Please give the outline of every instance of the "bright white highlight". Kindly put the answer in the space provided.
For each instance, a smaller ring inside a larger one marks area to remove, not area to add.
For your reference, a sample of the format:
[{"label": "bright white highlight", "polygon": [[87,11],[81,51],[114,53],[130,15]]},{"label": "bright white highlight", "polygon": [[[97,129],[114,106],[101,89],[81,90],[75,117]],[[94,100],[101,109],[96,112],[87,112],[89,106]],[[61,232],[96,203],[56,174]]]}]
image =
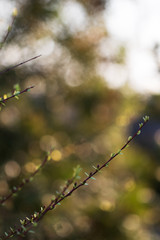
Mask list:
[{"label": "bright white highlight", "polygon": [[[131,87],[135,90],[142,93],[160,93],[160,76],[157,71],[158,67],[153,51],[155,44],[160,44],[160,33],[159,29],[160,15],[160,0],[139,0],[135,1],[127,0],[112,0],[109,7],[106,11],[105,16],[106,27],[110,34],[113,41],[118,45],[124,44],[126,48],[127,55],[126,64],[126,70],[128,74],[128,80]],[[115,77],[113,73],[112,80],[108,79],[110,85],[114,80]],[[120,83],[116,84],[116,86],[119,87]],[[121,79],[122,86],[124,82]]]}]

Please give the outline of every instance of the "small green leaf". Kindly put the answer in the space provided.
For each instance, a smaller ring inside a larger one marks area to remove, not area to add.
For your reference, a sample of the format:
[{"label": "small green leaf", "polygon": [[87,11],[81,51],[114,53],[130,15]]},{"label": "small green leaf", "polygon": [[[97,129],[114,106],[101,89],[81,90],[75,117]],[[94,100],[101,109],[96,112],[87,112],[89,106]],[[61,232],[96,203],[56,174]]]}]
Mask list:
[{"label": "small green leaf", "polygon": [[13,87],[15,91],[20,91],[20,87],[19,84],[15,84]]},{"label": "small green leaf", "polygon": [[30,177],[29,180],[29,182],[32,182],[33,181],[33,177]]},{"label": "small green leaf", "polygon": [[26,220],[22,220],[20,219],[21,226],[22,225],[24,225],[25,221]]},{"label": "small green leaf", "polygon": [[122,156],[121,149],[119,149],[117,153],[117,154],[121,154]]},{"label": "small green leaf", "polygon": [[81,169],[80,165],[77,165],[73,170],[73,177],[77,179],[78,177],[79,179],[79,173],[81,172],[82,168]]},{"label": "small green leaf", "polygon": [[36,227],[37,225],[37,223],[35,221],[33,224],[33,227]]},{"label": "small green leaf", "polygon": [[13,96],[18,100],[19,100],[19,97],[17,95]]},{"label": "small green leaf", "polygon": [[51,199],[53,202],[56,198],[55,195],[53,195]]},{"label": "small green leaf", "polygon": [[14,231],[12,227],[10,227],[11,232],[13,233]]},{"label": "small green leaf", "polygon": [[92,180],[96,180],[96,178],[92,177],[91,178]]},{"label": "small green leaf", "polygon": [[27,231],[30,233],[33,233],[34,235],[35,231],[31,230]]},{"label": "small green leaf", "polygon": [[85,174],[88,178],[89,176],[89,175],[86,171]]},{"label": "small green leaf", "polygon": [[140,129],[143,125],[143,123],[140,123],[139,125]]},{"label": "small green leaf", "polygon": [[115,153],[111,153],[110,157],[111,155],[111,158],[115,156]]},{"label": "small green leaf", "polygon": [[22,225],[21,228],[23,229],[23,233],[26,232],[27,229],[23,226],[25,225]]},{"label": "small green leaf", "polygon": [[140,135],[141,131],[140,129],[137,133],[137,135]]},{"label": "small green leaf", "polygon": [[84,185],[88,186],[88,183],[84,183]]},{"label": "small green leaf", "polygon": [[147,122],[149,120],[149,116],[144,116],[143,118],[144,122]]},{"label": "small green leaf", "polygon": [[128,139],[128,141],[131,141],[132,140],[132,136],[129,136]]},{"label": "small green leaf", "polygon": [[44,207],[41,207],[40,212],[42,213],[44,211]]}]

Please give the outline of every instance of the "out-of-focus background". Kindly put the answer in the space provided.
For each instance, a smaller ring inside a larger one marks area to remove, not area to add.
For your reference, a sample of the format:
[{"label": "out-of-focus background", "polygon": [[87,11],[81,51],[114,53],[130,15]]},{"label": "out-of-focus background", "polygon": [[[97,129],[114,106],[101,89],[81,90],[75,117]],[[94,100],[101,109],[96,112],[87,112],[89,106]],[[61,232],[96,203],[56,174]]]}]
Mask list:
[{"label": "out-of-focus background", "polygon": [[72,176],[73,170],[78,164],[82,167],[81,178],[85,178],[85,173],[93,170],[92,166],[102,163],[108,159],[111,152],[116,152],[125,142],[129,135],[136,131],[139,123],[144,115],[150,115],[150,121],[141,134],[122,155],[117,157],[109,166],[96,176],[96,181],[90,181],[89,185],[78,190],[60,206],[46,215],[35,230],[35,234],[29,234],[25,239],[86,240],[156,240],[160,238],[160,133],[160,32],[159,28],[160,16],[160,4],[159,0],[39,0],[0,0],[0,37],[3,38],[12,20],[12,11],[15,6],[18,10],[18,15],[8,39],[0,54],[0,65],[2,70],[42,53],[41,57],[0,76],[0,95],[11,91],[14,84],[19,84],[22,89],[33,85],[36,87],[28,93],[21,96],[19,101],[14,100],[7,102],[6,106],[0,113],[0,195],[7,195],[11,187],[19,183],[22,178],[30,175],[43,160],[46,153],[51,147],[55,148],[54,159],[46,164],[38,176],[15,197],[7,201],[5,206],[0,208],[0,232],[8,231],[9,227],[19,224],[19,220],[39,210],[41,206],[47,205],[58,188],[64,185],[65,181]]}]

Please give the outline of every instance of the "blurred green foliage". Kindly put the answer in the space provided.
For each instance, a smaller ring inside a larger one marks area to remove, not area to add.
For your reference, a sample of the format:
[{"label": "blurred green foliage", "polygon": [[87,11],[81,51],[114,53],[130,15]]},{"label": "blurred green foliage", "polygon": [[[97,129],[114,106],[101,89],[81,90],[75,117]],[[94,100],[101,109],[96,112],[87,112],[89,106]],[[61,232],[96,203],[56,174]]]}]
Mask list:
[{"label": "blurred green foliage", "polygon": [[[129,90],[127,86],[119,90],[110,89],[105,80],[99,74],[97,69],[102,60],[98,49],[102,41],[109,39],[102,17],[103,11],[107,6],[107,2],[103,0],[72,1],[54,0],[19,1],[20,8],[14,27],[5,46],[1,51],[1,66],[4,68],[22,61],[37,54],[42,54],[42,58],[22,66],[5,74],[0,76],[1,94],[8,93],[15,83],[20,84],[21,89],[34,85],[34,90],[20,97],[19,101],[13,100],[8,102],[6,107],[0,112],[0,194],[5,195],[9,192],[9,188],[19,183],[22,178],[28,176],[42,161],[47,151],[52,147],[58,150],[59,158],[49,162],[35,178],[33,182],[29,183],[16,197],[7,201],[4,207],[0,207],[0,229],[1,233],[8,230],[11,225],[19,224],[19,220],[39,210],[41,206],[46,205],[59,187],[64,185],[64,181],[72,176],[73,170],[78,163],[83,169],[81,175],[83,180],[85,171],[92,171],[92,166],[104,162],[109,156],[123,145],[129,135],[131,121],[144,115],[144,110],[148,116],[150,112],[159,115],[157,108],[159,102],[159,98],[149,104],[147,100]],[[159,195],[158,188],[160,180],[160,170],[159,163],[155,161],[157,155],[153,155],[148,148],[142,148],[134,143],[130,148],[126,150],[124,155],[120,156],[111,163],[108,168],[97,175],[95,180],[76,192],[69,198],[64,201],[61,206],[50,212],[39,224],[34,235],[28,234],[25,239],[62,239],[79,240],[83,239],[106,240],[158,239],[158,229],[160,218]],[[118,64],[125,64],[125,48],[121,46],[114,55],[114,61]],[[77,22],[81,16],[71,15],[80,8],[85,21]],[[3,63],[4,57],[13,59],[12,63]],[[113,61],[113,56],[105,62],[107,68],[108,62]]]}]

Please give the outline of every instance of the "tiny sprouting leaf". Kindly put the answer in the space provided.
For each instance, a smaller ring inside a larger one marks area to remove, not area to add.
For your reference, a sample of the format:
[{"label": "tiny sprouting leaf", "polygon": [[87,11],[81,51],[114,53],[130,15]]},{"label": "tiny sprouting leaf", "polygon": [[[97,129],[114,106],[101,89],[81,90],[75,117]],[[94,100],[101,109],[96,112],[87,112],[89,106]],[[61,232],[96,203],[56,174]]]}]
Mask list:
[{"label": "tiny sprouting leaf", "polygon": [[144,122],[147,122],[149,120],[149,116],[144,116],[143,118]]},{"label": "tiny sprouting leaf", "polygon": [[14,231],[12,227],[10,227],[11,232],[13,233]]},{"label": "tiny sprouting leaf", "polygon": [[117,153],[118,154],[122,155],[123,153],[122,154],[121,149],[119,149]]},{"label": "tiny sprouting leaf", "polygon": [[139,125],[140,129],[143,125],[143,123],[140,123]]},{"label": "tiny sprouting leaf", "polygon": [[44,210],[43,206],[42,208],[41,206],[40,212],[42,213]]},{"label": "tiny sprouting leaf", "polygon": [[21,89],[20,88],[19,84],[15,84],[13,87],[16,92],[20,92]]},{"label": "tiny sprouting leaf", "polygon": [[141,131],[140,129],[137,133],[137,135],[140,135]]},{"label": "tiny sprouting leaf", "polygon": [[35,221],[33,224],[33,227],[36,227],[37,225],[37,223]]},{"label": "tiny sprouting leaf", "polygon": [[75,178],[79,178],[79,173],[81,172],[82,168],[81,169],[80,165],[77,165],[73,170],[73,177]]},{"label": "tiny sprouting leaf", "polygon": [[91,178],[92,180],[96,180],[96,178],[92,177]]},{"label": "tiny sprouting leaf", "polygon": [[109,156],[114,157],[115,155],[115,153],[111,153],[111,155]]},{"label": "tiny sprouting leaf", "polygon": [[33,181],[33,177],[30,177],[29,180],[29,182],[32,182]]},{"label": "tiny sprouting leaf", "polygon": [[21,227],[23,229],[23,233],[27,231],[27,230],[24,226],[23,224]]},{"label": "tiny sprouting leaf", "polygon": [[6,231],[5,233],[6,237],[8,237],[8,233]]},{"label": "tiny sprouting leaf", "polygon": [[3,100],[7,99],[7,94],[4,94],[3,96]]},{"label": "tiny sprouting leaf", "polygon": [[33,233],[34,235],[35,231],[31,230],[27,231],[30,233]]},{"label": "tiny sprouting leaf", "polygon": [[132,136],[129,136],[128,139],[128,141],[131,141],[132,140]]},{"label": "tiny sprouting leaf", "polygon": [[15,99],[19,100],[19,97],[16,95],[15,94]]},{"label": "tiny sprouting leaf", "polygon": [[13,17],[16,17],[18,15],[18,11],[17,8],[14,8],[12,14]]},{"label": "tiny sprouting leaf", "polygon": [[53,201],[57,198],[53,195],[51,199]]},{"label": "tiny sprouting leaf", "polygon": [[17,235],[21,235],[21,234],[17,229],[16,231]]},{"label": "tiny sprouting leaf", "polygon": [[8,32],[11,31],[12,27],[10,24],[8,27]]},{"label": "tiny sprouting leaf", "polygon": [[20,219],[21,226],[22,225],[24,225],[25,221],[26,220],[22,220]]},{"label": "tiny sprouting leaf", "polygon": [[85,174],[88,178],[89,176],[89,175],[86,171]]},{"label": "tiny sprouting leaf", "polygon": [[2,106],[5,106],[5,103],[2,101],[0,102]]}]

